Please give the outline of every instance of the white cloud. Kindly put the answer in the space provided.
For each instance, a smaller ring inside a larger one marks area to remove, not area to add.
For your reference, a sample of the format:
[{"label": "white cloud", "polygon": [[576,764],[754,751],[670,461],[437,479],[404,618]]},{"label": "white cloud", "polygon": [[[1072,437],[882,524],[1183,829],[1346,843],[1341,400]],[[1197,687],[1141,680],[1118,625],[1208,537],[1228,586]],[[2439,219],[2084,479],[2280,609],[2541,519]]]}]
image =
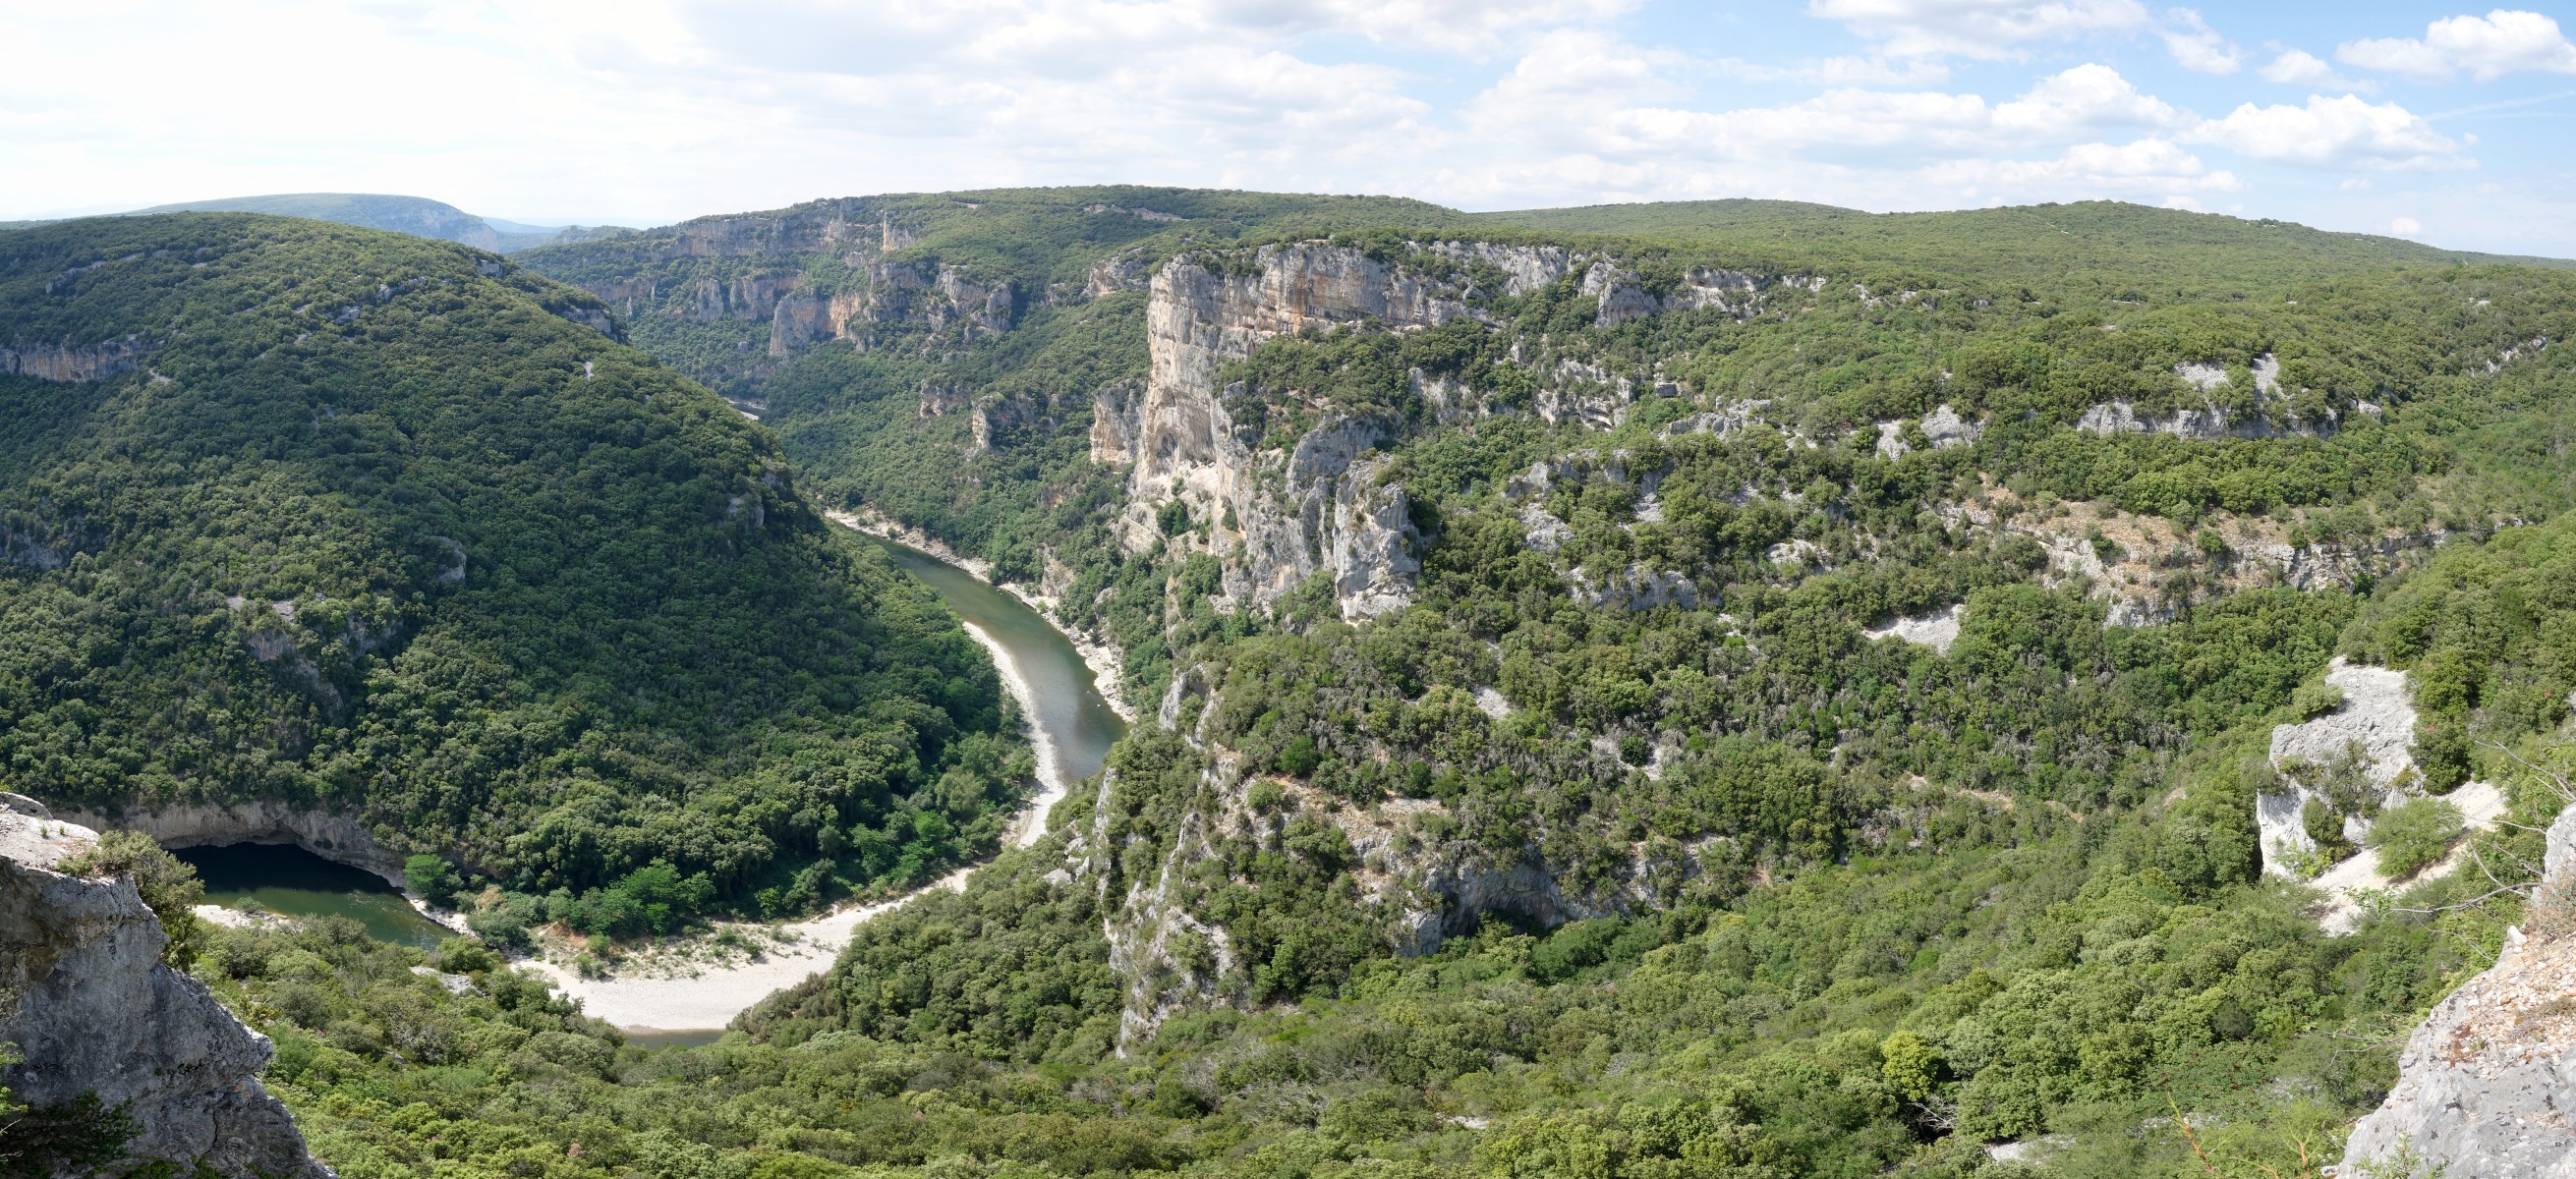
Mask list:
[{"label": "white cloud", "polygon": [[2243,104],[2222,119],[2204,122],[2185,136],[2190,141],[2220,144],[2254,159],[2309,167],[2402,169],[2446,166],[2458,163],[2459,144],[2436,131],[2428,122],[2395,103],[2372,104],[2351,94],[2338,98],[2311,95],[2305,106]]},{"label": "white cloud", "polygon": [[2422,233],[2422,225],[2416,218],[2405,216],[2398,216],[2390,222],[2388,230],[2391,234],[2399,236],[2414,236]]},{"label": "white cloud", "polygon": [[2152,23],[2148,10],[2136,0],[1809,0],[1810,15],[1843,23],[1855,35],[1876,43],[1881,53],[1893,56],[1956,56],[1987,61],[2016,58],[2023,42],[2067,40],[2093,33],[2139,29]]},{"label": "white cloud", "polygon": [[1784,66],[1727,58],[1712,63],[1719,75],[1734,80],[1771,83],[1793,83],[1833,86],[1891,85],[1925,85],[1948,81],[1952,71],[1938,61],[1921,58],[1890,59],[1882,57],[1835,56]]},{"label": "white cloud", "polygon": [[2287,49],[2258,71],[2263,78],[2276,83],[2322,89],[2334,89],[2375,93],[2377,87],[2366,80],[2351,80],[2338,75],[2327,62],[2302,50]]},{"label": "white cloud", "polygon": [[2463,71],[2481,82],[2517,71],[2576,73],[2576,44],[2571,44],[2555,20],[2541,13],[2498,9],[2483,17],[2464,15],[2431,21],[2423,38],[2378,38],[2349,42],[2338,47],[2336,58],[2349,65],[2424,81],[2444,81]]},{"label": "white cloud", "polygon": [[2035,140],[2056,141],[2110,127],[2168,128],[2183,122],[2185,117],[2173,107],[2136,89],[2126,78],[2107,66],[2089,63],[2040,79],[2027,94],[1994,108],[1993,125],[2001,131]]},{"label": "white cloud", "polygon": [[[2252,78],[2146,93],[2115,65],[2250,71],[2256,62],[2177,0],[1808,0],[1807,37],[1760,61],[1698,58],[1663,48],[1674,11],[1635,12],[1638,0],[942,0],[780,0],[755,18],[717,0],[566,0],[526,6],[475,0],[242,0],[224,9],[140,0],[38,5],[0,3],[0,43],[16,51],[0,77],[0,216],[295,189],[413,192],[505,217],[653,223],[834,195],[1004,185],[1130,181],[1282,190],[1395,192],[1479,208],[1719,196],[1788,197],[1890,209],[2101,197],[2230,209],[2249,190],[2265,212],[2378,230],[2400,211],[2547,252],[2576,252],[2566,196],[2530,196],[2510,224],[2442,204],[2475,140],[2442,134],[2398,105],[2353,97],[2325,61],[2295,50],[2264,53],[2263,79],[2338,95],[2202,118],[2178,99],[2222,110]],[[2511,57],[2452,20],[2417,41],[2457,76],[2549,55]],[[2493,130],[2495,172],[2512,173],[2514,142]],[[2336,181],[2381,175],[2385,198]],[[1980,64],[2081,52],[2043,66]]]},{"label": "white cloud", "polygon": [[2165,198],[2196,192],[2235,192],[2244,186],[2231,172],[2209,169],[2201,159],[2166,139],[2150,137],[2123,144],[2097,142],[2074,145],[2053,160],[1964,160],[1926,170],[1928,174],[1947,183],[2028,191],[2041,190],[2082,195],[2148,195]]},{"label": "white cloud", "polygon": [[2209,26],[2197,10],[2178,8],[2167,12],[2167,26],[2160,32],[2169,52],[2178,64],[2195,72],[2219,75],[2233,74],[2242,66],[2242,55],[2240,50]]}]

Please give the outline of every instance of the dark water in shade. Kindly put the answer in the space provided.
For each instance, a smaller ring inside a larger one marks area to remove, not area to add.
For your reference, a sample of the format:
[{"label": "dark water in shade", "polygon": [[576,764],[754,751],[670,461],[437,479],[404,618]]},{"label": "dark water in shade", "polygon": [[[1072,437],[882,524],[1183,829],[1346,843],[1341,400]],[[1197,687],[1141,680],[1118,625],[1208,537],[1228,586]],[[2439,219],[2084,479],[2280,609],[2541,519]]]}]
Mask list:
[{"label": "dark water in shade", "polygon": [[926,553],[861,532],[858,538],[887,552],[899,566],[929,586],[963,620],[978,626],[1011,653],[1031,689],[1036,715],[1030,719],[1052,740],[1066,782],[1078,782],[1098,772],[1110,747],[1125,733],[1125,723],[1111,710],[1076,648],[1061,632],[1016,597]]},{"label": "dark water in shade", "polygon": [[452,933],[418,914],[392,885],[369,871],[330,861],[294,845],[237,844],[171,849],[174,856],[195,868],[206,887],[205,903],[238,909],[245,900],[266,911],[293,917],[341,916],[356,920],[376,939],[431,949]]}]

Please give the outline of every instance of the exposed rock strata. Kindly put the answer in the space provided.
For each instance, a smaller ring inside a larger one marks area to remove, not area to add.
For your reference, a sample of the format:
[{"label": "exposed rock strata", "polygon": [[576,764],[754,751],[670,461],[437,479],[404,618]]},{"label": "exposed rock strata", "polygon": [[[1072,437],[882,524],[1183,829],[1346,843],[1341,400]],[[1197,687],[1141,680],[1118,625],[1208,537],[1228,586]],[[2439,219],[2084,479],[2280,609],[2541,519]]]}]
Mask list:
[{"label": "exposed rock strata", "polygon": [[16,375],[57,382],[80,383],[101,381],[135,371],[151,346],[134,337],[91,345],[15,341],[0,350],[0,375]]},{"label": "exposed rock strata", "polygon": [[17,1044],[25,1059],[4,1074],[22,1102],[44,1109],[93,1093],[107,1107],[124,1106],[141,1127],[129,1150],[139,1160],[169,1162],[183,1174],[198,1163],[230,1179],[260,1176],[329,1179],[333,1172],[311,1156],[289,1113],[256,1079],[274,1052],[268,1040],[240,1023],[197,981],[160,963],[166,936],[128,878],[100,881],[62,874],[52,869],[95,839],[86,829],[14,808],[0,809],[0,987],[17,995],[17,1005],[0,1024],[0,1039]]},{"label": "exposed rock strata", "polygon": [[1774,276],[1698,266],[1684,273],[1680,283],[1661,295],[1648,290],[1640,277],[1606,260],[1594,262],[1583,277],[1582,293],[1599,298],[1596,326],[1605,327],[1669,311],[1716,310],[1741,319],[1766,311],[1774,295],[1793,290],[1800,297],[1822,290],[1823,278],[1810,276]]},{"label": "exposed rock strata", "polygon": [[[2354,1125],[2340,1173],[2360,1176],[2365,1165],[2386,1166],[2411,1153],[2417,1161],[2415,1173],[2503,1179],[2576,1179],[2576,1107],[2576,1004],[2576,936],[2568,936],[2562,916],[2557,930],[2511,931],[2497,963],[2439,1003],[2411,1036],[2399,1060],[2399,1078],[2381,1106]],[[2532,906],[2536,914],[2563,913],[2576,898],[2576,806],[2569,807],[2548,831],[2544,882]]]},{"label": "exposed rock strata", "polygon": [[237,844],[293,844],[321,857],[371,871],[398,886],[404,885],[403,857],[381,846],[366,827],[356,820],[322,811],[300,810],[278,800],[259,800],[220,805],[208,803],[175,804],[154,808],[130,808],[112,816],[84,811],[63,811],[66,820],[94,829],[134,830],[147,834],[166,847],[219,846]]}]

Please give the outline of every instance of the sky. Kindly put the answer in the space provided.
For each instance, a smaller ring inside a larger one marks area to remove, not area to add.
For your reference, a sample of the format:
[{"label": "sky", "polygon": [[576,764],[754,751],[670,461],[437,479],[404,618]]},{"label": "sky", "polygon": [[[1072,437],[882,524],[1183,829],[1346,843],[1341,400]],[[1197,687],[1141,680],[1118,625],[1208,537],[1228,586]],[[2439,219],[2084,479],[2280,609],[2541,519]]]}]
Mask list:
[{"label": "sky", "polygon": [[1888,212],[2105,198],[2406,237],[2448,247],[2576,257],[2576,10],[2348,0],[2166,6],[2142,0],[1785,0],[1769,4],[1648,0],[789,0],[757,5],[689,0],[234,0],[224,4],[0,0],[0,219],[58,216],[264,192],[333,191],[411,193],[517,222],[650,225],[824,197],[997,186],[1117,182],[1409,196],[1471,210],[1724,197],[1789,198]]}]

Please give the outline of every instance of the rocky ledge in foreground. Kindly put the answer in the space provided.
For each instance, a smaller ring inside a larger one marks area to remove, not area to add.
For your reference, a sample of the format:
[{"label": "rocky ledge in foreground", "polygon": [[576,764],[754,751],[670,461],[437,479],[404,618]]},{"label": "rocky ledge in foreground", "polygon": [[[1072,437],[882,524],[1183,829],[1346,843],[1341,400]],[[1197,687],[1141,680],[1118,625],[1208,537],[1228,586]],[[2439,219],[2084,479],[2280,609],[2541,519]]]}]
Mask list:
[{"label": "rocky ledge in foreground", "polygon": [[65,1106],[93,1093],[104,1108],[123,1107],[140,1129],[127,1148],[136,1162],[167,1161],[186,1171],[200,1164],[229,1179],[333,1179],[333,1171],[311,1157],[287,1110],[256,1079],[273,1054],[271,1043],[225,1010],[202,984],[159,961],[168,938],[129,878],[89,879],[54,870],[96,841],[89,829],[52,819],[42,807],[17,795],[0,795],[0,991],[15,999],[13,1008],[0,1009],[0,1043],[15,1043],[24,1059],[0,1073],[19,1101],[38,1111]]},{"label": "rocky ledge in foreground", "polygon": [[2576,806],[2569,807],[2548,831],[2544,878],[2524,930],[2512,932],[2498,962],[2445,999],[2413,1033],[2400,1060],[2400,1077],[2382,1106],[2355,1124],[2341,1174],[2402,1173],[2518,1179],[2576,1179],[2576,1017],[2576,894]]}]

